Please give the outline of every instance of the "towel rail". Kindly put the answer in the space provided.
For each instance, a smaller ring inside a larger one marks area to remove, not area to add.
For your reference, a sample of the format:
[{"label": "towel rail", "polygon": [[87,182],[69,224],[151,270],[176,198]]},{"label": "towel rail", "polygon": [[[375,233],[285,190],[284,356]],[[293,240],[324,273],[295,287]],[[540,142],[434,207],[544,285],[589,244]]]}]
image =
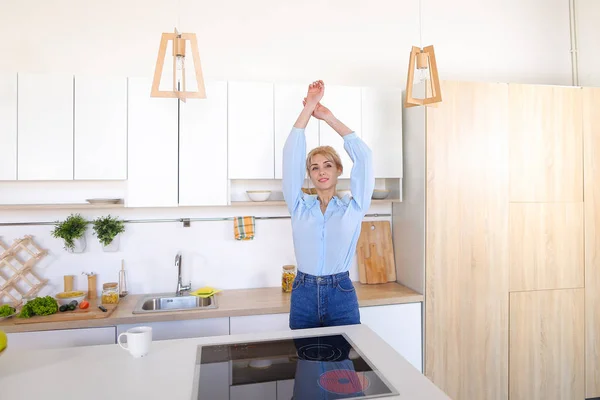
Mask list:
[{"label": "towel rail", "polygon": [[[161,219],[136,219],[122,220],[126,223],[167,223],[178,222],[183,223],[184,227],[189,227],[191,222],[201,222],[224,221],[233,221],[234,217],[205,217],[201,218],[183,218]],[[0,226],[32,226],[53,225],[57,222],[41,221],[35,222],[0,222]],[[287,219],[291,216],[256,216],[255,220],[266,220]],[[373,218],[384,217],[389,217],[392,215],[388,213],[374,213],[370,214],[366,214],[365,217]],[[92,223],[92,221],[88,221],[88,225]]]}]

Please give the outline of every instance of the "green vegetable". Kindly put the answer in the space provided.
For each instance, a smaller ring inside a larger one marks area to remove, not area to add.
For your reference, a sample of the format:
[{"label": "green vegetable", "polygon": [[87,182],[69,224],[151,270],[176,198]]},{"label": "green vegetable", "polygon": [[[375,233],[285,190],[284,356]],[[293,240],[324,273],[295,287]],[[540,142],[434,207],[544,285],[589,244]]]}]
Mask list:
[{"label": "green vegetable", "polygon": [[18,317],[21,318],[29,318],[35,315],[50,315],[56,313],[59,309],[57,301],[53,297],[49,296],[43,297],[38,297],[26,303],[23,307]]},{"label": "green vegetable", "polygon": [[0,317],[7,317],[15,313],[16,310],[12,307],[8,305],[4,305],[0,306]]},{"label": "green vegetable", "polygon": [[98,238],[101,243],[105,246],[108,246],[118,234],[125,232],[125,226],[123,221],[119,220],[108,215],[107,217],[100,217],[93,221],[93,227],[94,233]]},{"label": "green vegetable", "polygon": [[68,306],[68,309],[71,311],[75,310],[76,306],[74,304],[70,303]]},{"label": "green vegetable", "polygon": [[75,300],[73,300],[68,304],[75,306],[75,308],[78,304],[79,303]]},{"label": "green vegetable", "polygon": [[64,312],[68,310],[68,306],[66,305],[61,305],[59,309],[60,312]]}]

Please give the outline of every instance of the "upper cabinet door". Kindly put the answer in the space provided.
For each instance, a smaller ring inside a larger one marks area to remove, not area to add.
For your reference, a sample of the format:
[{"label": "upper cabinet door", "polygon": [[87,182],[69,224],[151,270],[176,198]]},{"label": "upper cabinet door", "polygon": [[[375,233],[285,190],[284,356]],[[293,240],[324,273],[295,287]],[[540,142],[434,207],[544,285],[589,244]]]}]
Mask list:
[{"label": "upper cabinet door", "polygon": [[583,201],[582,92],[581,88],[517,84],[509,84],[509,103],[510,109],[509,122],[510,202],[556,202]]},{"label": "upper cabinet door", "polygon": [[[358,135],[362,137],[361,100],[361,88],[357,87],[333,86],[326,86],[324,96],[321,103],[328,108],[335,116],[339,120]],[[334,148],[338,153],[342,162],[344,171],[340,178],[350,178],[353,164],[344,147],[344,143],[343,138],[324,121],[319,121],[319,125],[320,145],[328,145]]]},{"label": "upper cabinet door", "polygon": [[2,149],[2,154],[0,157],[0,181],[5,180],[17,180],[17,74],[7,74],[5,75],[0,75],[0,149]]},{"label": "upper cabinet door", "polygon": [[73,76],[67,75],[25,74],[19,74],[18,79],[18,180],[73,180]]},{"label": "upper cabinet door", "polygon": [[128,78],[128,173],[126,207],[160,207],[177,206],[178,202],[178,100],[165,98],[150,98],[152,80],[144,78]]},{"label": "upper cabinet door", "polygon": [[228,151],[229,179],[274,179],[274,134],[273,111],[273,85],[269,83],[241,82],[228,82]]},{"label": "upper cabinet door", "polygon": [[362,88],[362,132],[361,137],[373,152],[373,163],[375,178],[402,178],[403,170],[402,143],[402,89],[386,89]]},{"label": "upper cabinet door", "polygon": [[123,77],[107,78],[85,77],[75,76],[74,160],[74,176],[76,180],[125,180],[127,176],[127,79]]},{"label": "upper cabinet door", "polygon": [[228,191],[227,164],[227,82],[206,82],[207,99],[191,99],[180,105],[179,188],[179,205],[186,206],[196,206],[227,205],[229,201]]},{"label": "upper cabinet door", "polygon": [[[308,85],[275,85],[274,90],[274,104],[275,110],[274,114],[275,124],[275,179],[282,179],[282,158],[283,148],[289,134],[300,113],[303,109],[302,101],[307,94]],[[317,119],[311,118],[305,130],[306,142],[307,142],[306,153],[319,145],[319,125]]]}]

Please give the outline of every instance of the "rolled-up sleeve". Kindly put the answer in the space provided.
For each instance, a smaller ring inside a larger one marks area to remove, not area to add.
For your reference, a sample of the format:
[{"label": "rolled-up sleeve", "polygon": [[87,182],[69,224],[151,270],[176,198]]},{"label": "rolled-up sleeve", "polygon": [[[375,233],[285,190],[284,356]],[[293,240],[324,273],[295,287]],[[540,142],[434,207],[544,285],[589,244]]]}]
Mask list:
[{"label": "rolled-up sleeve", "polygon": [[360,137],[354,132],[344,136],[344,148],[353,162],[350,180],[353,199],[359,209],[366,213],[371,203],[371,199],[375,184],[373,168],[372,151]]},{"label": "rolled-up sleeve", "polygon": [[291,214],[296,208],[300,200],[302,192],[301,190],[304,178],[306,147],[306,141],[304,129],[293,127],[284,144],[282,166],[282,179],[283,195],[289,210]]}]

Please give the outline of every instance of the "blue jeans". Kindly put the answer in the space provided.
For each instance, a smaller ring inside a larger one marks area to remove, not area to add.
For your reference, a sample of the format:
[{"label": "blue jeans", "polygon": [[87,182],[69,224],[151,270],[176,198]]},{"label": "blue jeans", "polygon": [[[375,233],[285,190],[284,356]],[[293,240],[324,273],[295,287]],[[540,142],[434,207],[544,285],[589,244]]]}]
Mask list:
[{"label": "blue jeans", "polygon": [[291,329],[302,329],[329,326],[360,324],[360,316],[358,302],[355,289],[349,277],[348,272],[325,276],[315,276],[303,273],[299,271],[293,283],[289,325]]}]

